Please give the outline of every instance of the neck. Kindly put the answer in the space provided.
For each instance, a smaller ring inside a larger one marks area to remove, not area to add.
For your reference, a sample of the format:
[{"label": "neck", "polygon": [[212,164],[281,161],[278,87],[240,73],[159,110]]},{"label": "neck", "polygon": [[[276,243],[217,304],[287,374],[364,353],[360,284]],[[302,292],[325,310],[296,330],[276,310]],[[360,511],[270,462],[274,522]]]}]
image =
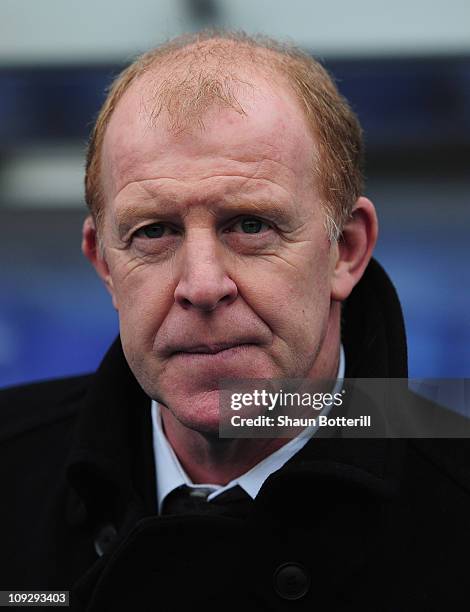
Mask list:
[{"label": "neck", "polygon": [[[166,436],[181,464],[194,484],[200,483],[224,485],[245,473],[289,441],[285,438],[261,438],[222,439],[215,435],[209,435],[190,429],[177,420],[167,406],[160,405],[162,422]],[[332,303],[328,328],[320,350],[306,378],[335,379],[338,371],[339,357],[340,333],[339,329],[340,303]]]}]

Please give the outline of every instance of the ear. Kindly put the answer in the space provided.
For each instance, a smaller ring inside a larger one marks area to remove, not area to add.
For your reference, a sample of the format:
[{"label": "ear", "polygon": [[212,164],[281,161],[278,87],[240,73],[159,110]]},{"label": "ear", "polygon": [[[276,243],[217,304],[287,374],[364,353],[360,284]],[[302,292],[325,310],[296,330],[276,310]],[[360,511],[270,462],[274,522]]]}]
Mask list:
[{"label": "ear", "polygon": [[377,240],[378,232],[378,222],[375,208],[371,201],[364,197],[359,197],[353,209],[351,219],[346,223],[337,244],[337,258],[332,277],[332,284],[331,299],[343,302],[350,294],[355,285],[359,282],[369,262]]},{"label": "ear", "polygon": [[82,241],[81,245],[82,251],[85,256],[91,263],[102,280],[110,293],[112,298],[114,308],[118,310],[116,298],[111,275],[102,248],[100,248],[98,235],[95,222],[90,214],[84,221],[82,232]]}]

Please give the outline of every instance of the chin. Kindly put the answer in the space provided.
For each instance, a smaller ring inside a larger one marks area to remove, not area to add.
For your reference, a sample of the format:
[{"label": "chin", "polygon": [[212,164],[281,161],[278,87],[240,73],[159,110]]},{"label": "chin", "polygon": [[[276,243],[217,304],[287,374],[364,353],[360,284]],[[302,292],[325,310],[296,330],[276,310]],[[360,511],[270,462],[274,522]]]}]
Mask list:
[{"label": "chin", "polygon": [[187,428],[201,433],[207,435],[218,435],[219,431],[220,418],[219,401],[219,390],[214,390],[208,392],[191,394],[183,396],[179,395],[175,397],[171,394],[165,398],[165,403],[174,419]]}]

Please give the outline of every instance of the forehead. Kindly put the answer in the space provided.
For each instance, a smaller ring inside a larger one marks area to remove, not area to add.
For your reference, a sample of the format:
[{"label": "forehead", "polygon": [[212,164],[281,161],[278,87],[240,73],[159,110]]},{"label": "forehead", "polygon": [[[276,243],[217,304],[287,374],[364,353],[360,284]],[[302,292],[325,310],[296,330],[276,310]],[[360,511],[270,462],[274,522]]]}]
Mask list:
[{"label": "forehead", "polygon": [[213,104],[180,131],[174,131],[172,118],[165,109],[153,120],[155,92],[162,75],[147,75],[137,80],[124,94],[113,113],[105,134],[102,153],[103,186],[107,199],[112,198],[131,182],[156,178],[173,178],[179,180],[199,179],[208,173],[208,165],[214,175],[237,174],[279,175],[279,179],[291,181],[312,181],[312,163],[317,154],[314,138],[304,113],[289,86],[279,78],[271,82],[263,75],[248,75],[237,89],[236,98],[243,112],[237,111],[222,104]]}]

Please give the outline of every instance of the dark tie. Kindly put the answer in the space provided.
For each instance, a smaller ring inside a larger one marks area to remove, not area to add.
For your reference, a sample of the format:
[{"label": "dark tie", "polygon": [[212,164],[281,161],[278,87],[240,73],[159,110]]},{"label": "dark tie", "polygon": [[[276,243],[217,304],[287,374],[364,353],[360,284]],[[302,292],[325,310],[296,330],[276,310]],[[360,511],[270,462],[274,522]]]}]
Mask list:
[{"label": "dark tie", "polygon": [[207,501],[207,497],[213,491],[204,488],[192,489],[185,485],[183,485],[167,495],[163,502],[161,513],[163,515],[198,515],[221,516],[229,516],[237,518],[241,518],[247,515],[250,511],[253,501],[249,495],[238,485],[219,495],[211,501]]}]

